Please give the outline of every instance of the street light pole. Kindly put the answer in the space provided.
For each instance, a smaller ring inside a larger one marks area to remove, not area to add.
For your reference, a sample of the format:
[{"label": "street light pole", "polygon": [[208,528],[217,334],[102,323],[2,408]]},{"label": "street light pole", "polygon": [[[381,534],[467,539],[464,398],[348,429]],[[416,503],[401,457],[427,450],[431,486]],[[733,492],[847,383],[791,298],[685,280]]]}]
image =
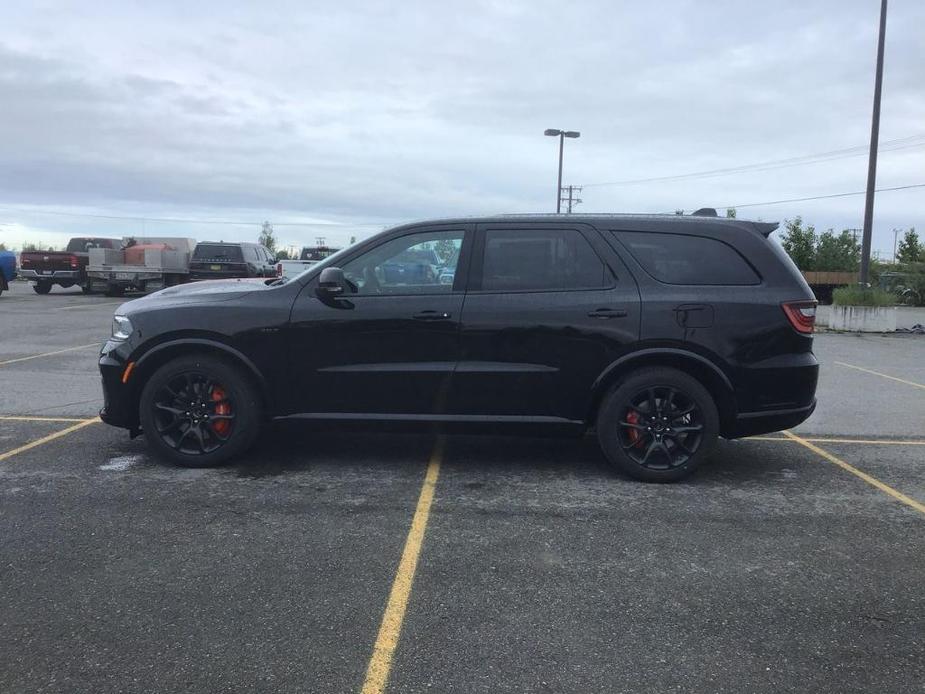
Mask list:
[{"label": "street light pole", "polygon": [[580,137],[580,132],[576,131],[565,131],[558,129],[546,129],[543,135],[550,136],[559,136],[559,148],[558,171],[556,198],[556,214],[561,213],[562,181],[564,143],[565,137],[576,138]]},{"label": "street light pole", "polygon": [[862,251],[860,274],[860,282],[863,287],[868,284],[872,235],[872,223],[876,176],[882,82],[887,5],[887,0],[881,0],[881,6],[874,95],[871,130],[868,176],[867,182],[863,228]]},{"label": "street light pole", "polygon": [[560,131],[559,140],[559,154],[558,167],[557,190],[557,194],[556,211],[558,215],[561,211],[562,176],[563,162],[564,140],[564,133]]}]

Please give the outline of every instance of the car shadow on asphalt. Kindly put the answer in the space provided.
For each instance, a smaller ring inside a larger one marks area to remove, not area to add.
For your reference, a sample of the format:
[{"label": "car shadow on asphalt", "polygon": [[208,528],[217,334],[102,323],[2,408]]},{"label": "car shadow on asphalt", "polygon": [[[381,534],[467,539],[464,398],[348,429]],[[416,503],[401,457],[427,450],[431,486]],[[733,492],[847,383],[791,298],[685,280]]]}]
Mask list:
[{"label": "car shadow on asphalt", "polygon": [[[266,427],[252,450],[231,467],[239,477],[252,479],[279,476],[305,471],[320,465],[333,466],[341,465],[383,470],[419,470],[430,458],[439,430],[395,431],[371,431],[303,421],[279,420]],[[445,469],[450,465],[455,472],[532,474],[542,476],[564,475],[627,482],[631,480],[611,467],[604,457],[593,434],[577,438],[565,438],[477,434],[447,434],[443,460]],[[686,480],[685,484],[720,486],[774,479],[787,476],[794,466],[793,454],[801,454],[788,444],[756,441],[720,441],[710,456],[696,473]]]}]

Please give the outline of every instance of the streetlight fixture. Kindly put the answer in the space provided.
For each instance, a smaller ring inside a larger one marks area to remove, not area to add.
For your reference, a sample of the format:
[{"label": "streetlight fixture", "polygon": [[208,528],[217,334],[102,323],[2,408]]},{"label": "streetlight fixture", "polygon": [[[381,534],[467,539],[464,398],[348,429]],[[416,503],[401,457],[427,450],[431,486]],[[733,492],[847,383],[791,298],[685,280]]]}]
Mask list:
[{"label": "streetlight fixture", "polygon": [[560,140],[559,145],[558,175],[556,197],[556,213],[561,213],[562,170],[563,166],[563,160],[564,138],[576,138],[580,137],[580,132],[576,131],[565,131],[558,129],[546,129],[543,135],[554,137],[558,136]]}]

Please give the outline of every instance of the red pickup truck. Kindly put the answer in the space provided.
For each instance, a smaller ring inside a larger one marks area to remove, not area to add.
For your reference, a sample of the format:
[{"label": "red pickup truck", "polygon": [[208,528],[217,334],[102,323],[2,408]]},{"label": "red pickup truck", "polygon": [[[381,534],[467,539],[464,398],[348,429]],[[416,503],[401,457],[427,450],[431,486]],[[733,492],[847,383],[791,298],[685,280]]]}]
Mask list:
[{"label": "red pickup truck", "polygon": [[64,288],[79,285],[85,294],[92,292],[92,286],[86,272],[89,258],[89,248],[120,249],[121,239],[78,237],[70,240],[65,251],[42,251],[22,252],[20,258],[20,276],[33,281],[33,290],[39,294],[48,294],[53,285],[57,284]]}]

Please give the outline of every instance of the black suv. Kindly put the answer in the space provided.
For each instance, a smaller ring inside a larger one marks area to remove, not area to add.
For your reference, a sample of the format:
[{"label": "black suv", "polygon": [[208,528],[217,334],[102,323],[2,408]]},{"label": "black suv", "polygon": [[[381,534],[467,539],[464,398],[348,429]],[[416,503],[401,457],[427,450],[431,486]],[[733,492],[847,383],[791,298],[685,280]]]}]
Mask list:
[{"label": "black suv", "polygon": [[816,303],[809,288],[782,248],[768,237],[776,224],[701,216],[588,215],[524,215],[422,222],[393,228],[325,259],[295,278],[263,284],[223,282],[169,288],[119,307],[100,360],[105,396],[102,420],[146,436],[152,448],[175,462],[193,467],[220,463],[249,448],[266,418],[292,416],[324,420],[427,421],[448,424],[526,424],[578,433],[593,427],[608,459],[627,474],[649,481],[675,480],[691,473],[703,460],[718,436],[733,438],[790,428],[806,419],[814,410],[818,365],[811,348]]},{"label": "black suv", "polygon": [[275,259],[269,250],[260,244],[244,242],[221,242],[202,242],[197,244],[190,261],[189,276],[191,280],[224,279],[262,277],[277,277],[276,263]]}]

